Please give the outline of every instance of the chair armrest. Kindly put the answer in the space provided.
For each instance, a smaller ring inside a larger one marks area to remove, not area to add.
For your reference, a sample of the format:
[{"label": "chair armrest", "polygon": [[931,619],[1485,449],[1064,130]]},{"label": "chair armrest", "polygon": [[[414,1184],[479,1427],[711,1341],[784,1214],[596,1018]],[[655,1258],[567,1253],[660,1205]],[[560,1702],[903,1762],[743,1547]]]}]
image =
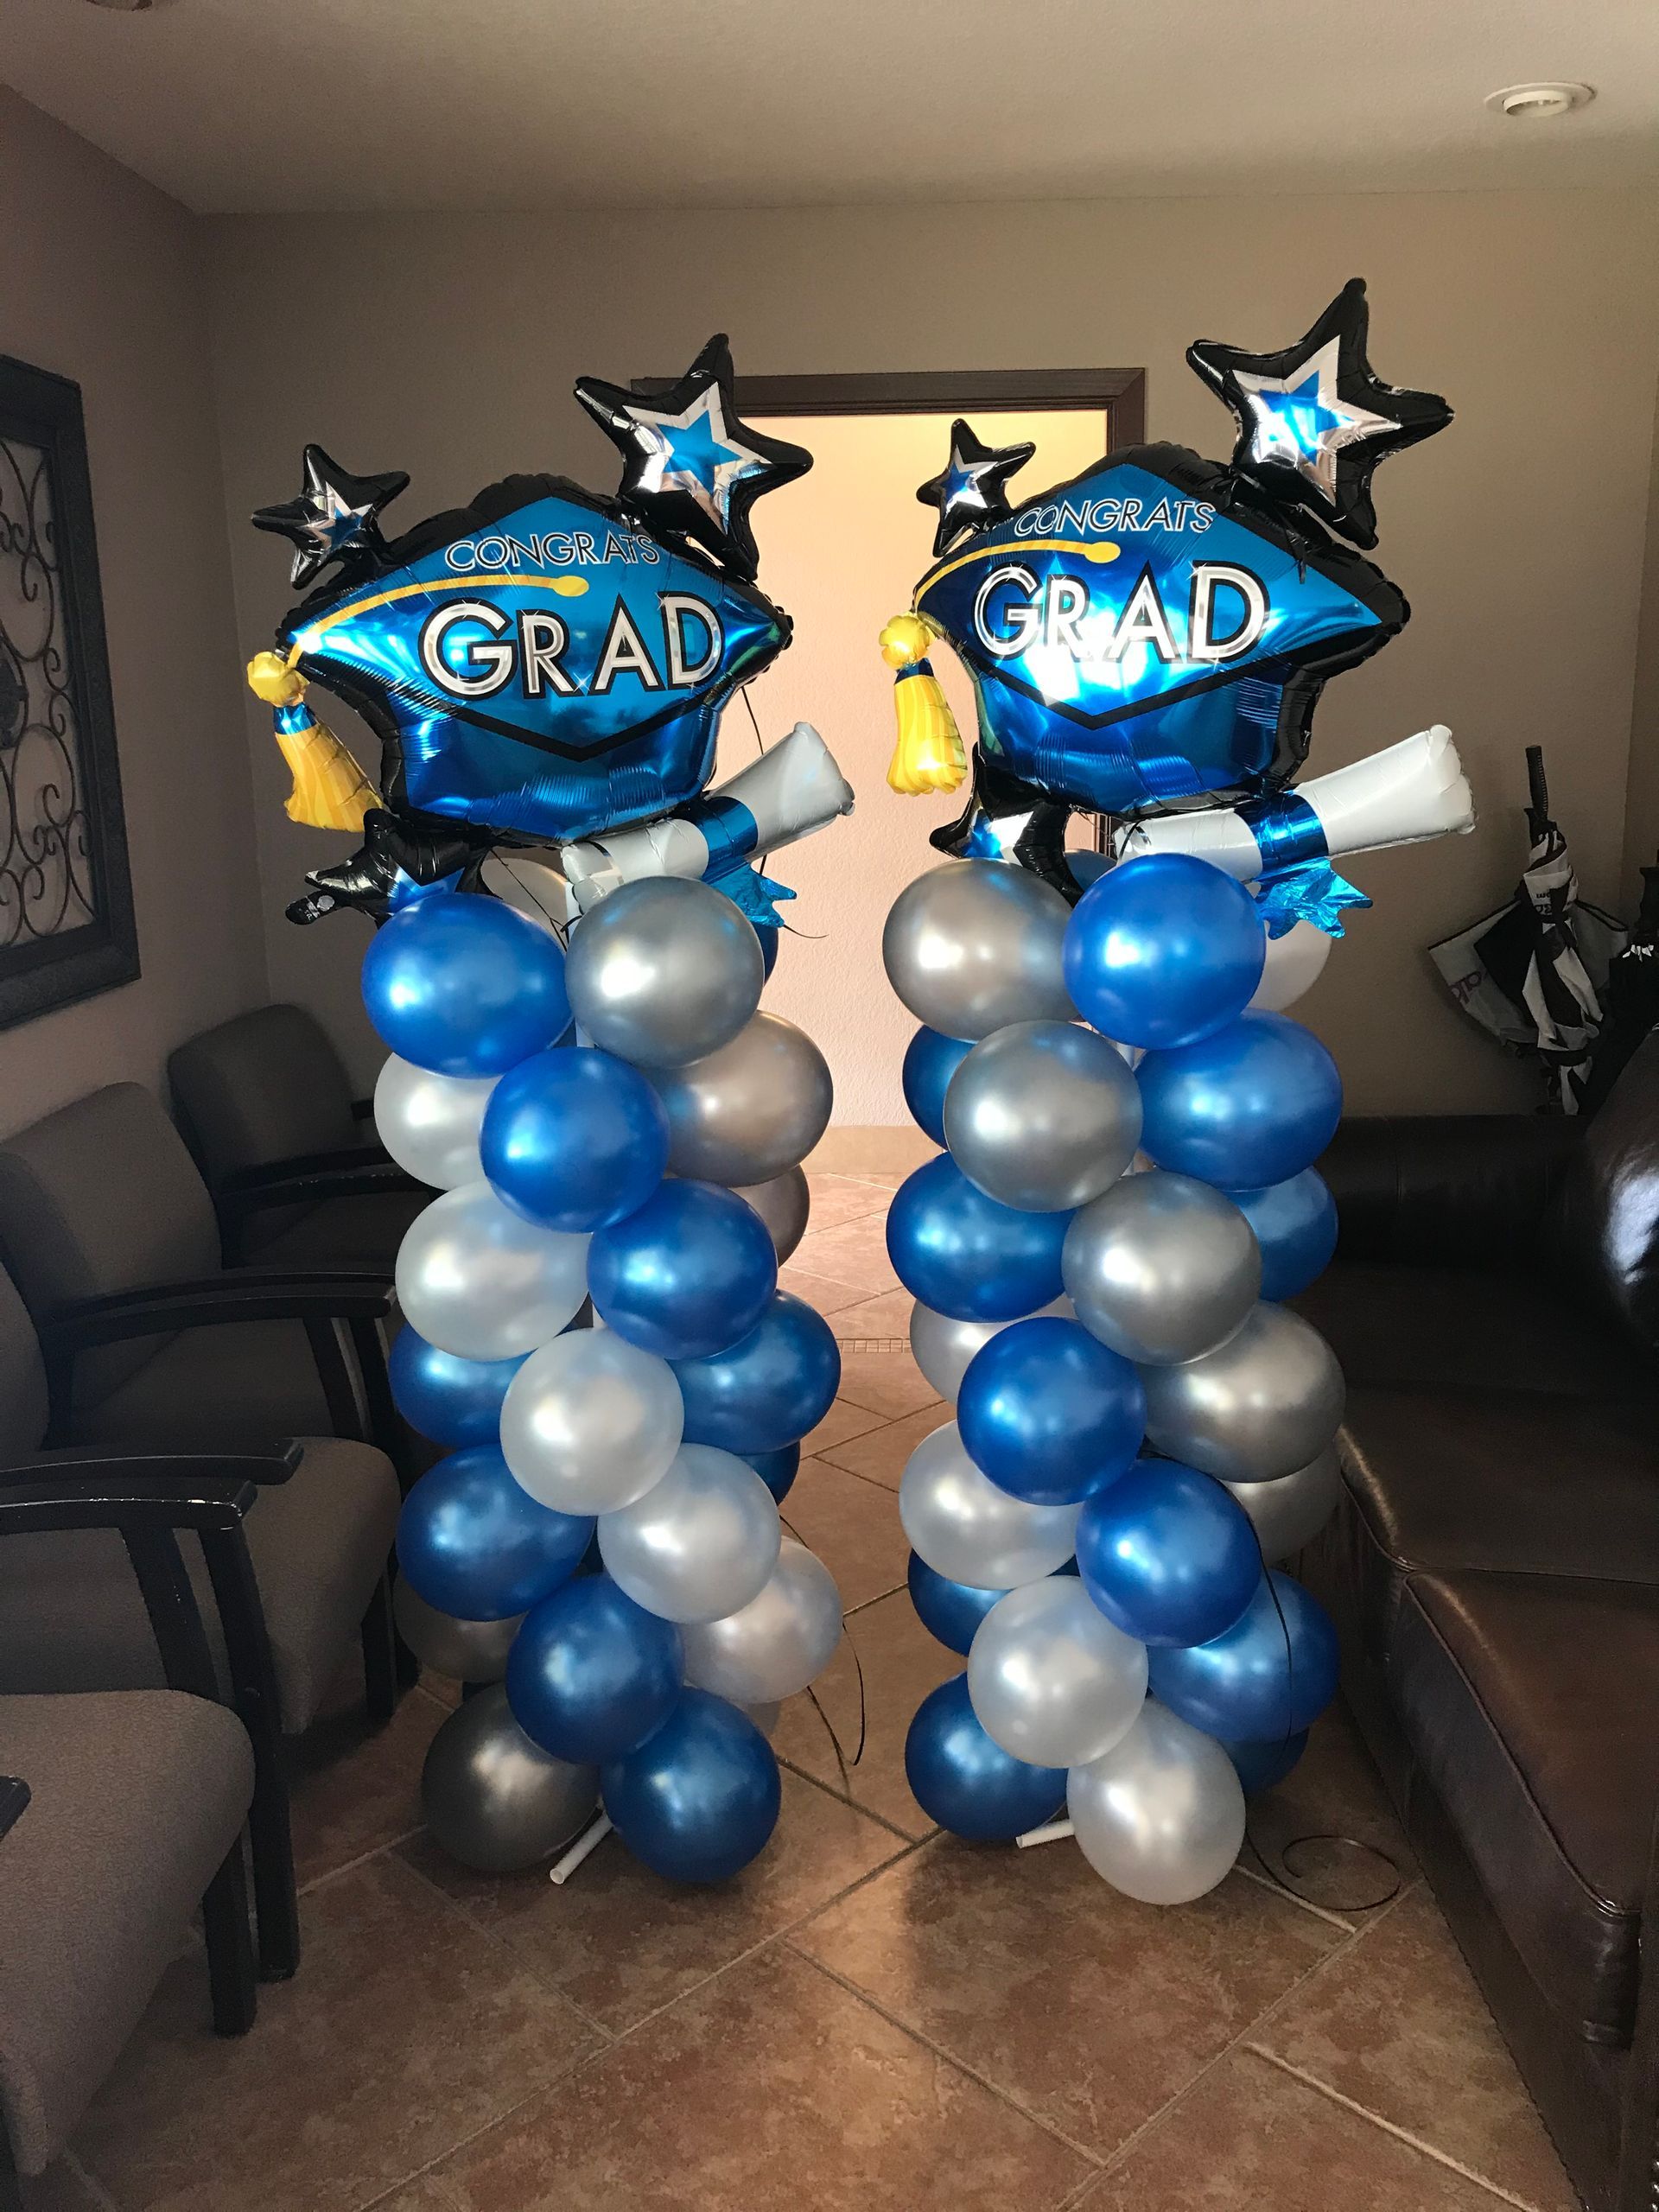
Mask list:
[{"label": "chair armrest", "polygon": [[377,1158],[360,1148],[303,1156],[242,1171],[224,1179],[215,1193],[221,1211],[238,1221],[254,1211],[288,1205],[311,1205],[338,1198],[410,1193],[431,1196],[431,1189],[388,1158]]},{"label": "chair armrest", "polygon": [[1358,1117],[1344,1121],[1318,1166],[1336,1199],[1339,1220],[1338,1258],[1422,1265],[1537,1267],[1546,1250],[1556,1197],[1580,1132],[1576,1120],[1541,1116]]},{"label": "chair armrest", "polygon": [[242,1322],[289,1320],[312,1323],[373,1321],[388,1318],[395,1303],[392,1288],[383,1278],[346,1274],[270,1274],[249,1269],[186,1282],[151,1286],[74,1302],[59,1309],[38,1326],[42,1345],[49,1357],[70,1357],[85,1350],[137,1337]]},{"label": "chair armrest", "polygon": [[197,1494],[202,1487],[236,1492],[286,1483],[297,1470],[302,1457],[302,1446],[293,1440],[273,1445],[269,1452],[117,1452],[91,1446],[68,1446],[40,1449],[22,1461],[0,1465],[0,1497],[9,1498],[38,1484],[63,1489],[74,1484],[95,1497],[108,1486],[118,1491],[133,1484],[156,1484],[177,1495]]},{"label": "chair armrest", "polygon": [[15,1777],[0,1777],[0,1839],[3,1837],[16,1822],[30,1802],[30,1789],[26,1781]]},{"label": "chair armrest", "polygon": [[349,1105],[352,1117],[356,1122],[366,1122],[372,1120],[374,1112],[374,1103],[372,1096],[365,1096],[353,1098]]}]

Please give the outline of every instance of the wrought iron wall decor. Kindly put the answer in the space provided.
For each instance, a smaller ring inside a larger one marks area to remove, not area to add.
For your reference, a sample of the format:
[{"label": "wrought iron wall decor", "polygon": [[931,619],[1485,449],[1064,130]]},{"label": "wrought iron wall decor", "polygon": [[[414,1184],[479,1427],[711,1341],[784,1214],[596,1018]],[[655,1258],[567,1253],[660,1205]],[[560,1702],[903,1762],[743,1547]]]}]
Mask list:
[{"label": "wrought iron wall decor", "polygon": [[136,978],[139,972],[80,393],[73,381],[0,355],[0,1028]]}]

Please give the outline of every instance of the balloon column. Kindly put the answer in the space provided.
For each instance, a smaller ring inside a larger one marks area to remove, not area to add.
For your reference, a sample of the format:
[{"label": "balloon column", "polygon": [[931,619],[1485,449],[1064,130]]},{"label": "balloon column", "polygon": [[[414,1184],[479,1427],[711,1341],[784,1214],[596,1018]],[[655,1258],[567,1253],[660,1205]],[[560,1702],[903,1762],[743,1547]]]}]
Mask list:
[{"label": "balloon column", "polygon": [[[949,467],[918,495],[940,511],[935,565],[882,645],[898,675],[899,743],[889,779],[899,791],[953,789],[968,764],[924,654],[947,636],[974,677],[981,724],[968,811],[933,842],[952,856],[905,889],[887,918],[883,953],[893,988],[922,1027],[906,1058],[906,1096],[920,1127],[947,1148],[900,1186],[888,1214],[888,1250],[914,1304],[913,1353],[956,1416],[916,1448],[899,1487],[917,1612],[967,1668],[922,1703],[906,1745],[911,1787],[931,1818],[972,1839],[1013,1838],[1063,1813],[1090,1864],[1121,1891],[1150,1903],[1196,1898],[1226,1874],[1244,1836],[1245,1793],[1287,1771],[1337,1684],[1336,1635],[1316,1601],[1277,1566],[1316,1533],[1336,1503],[1343,1379],[1330,1347],[1288,1305],[1332,1256],[1336,1211],[1314,1163],[1337,1128],[1342,1093],[1331,1055],[1283,1010],[1317,977],[1344,909],[1367,903],[1332,869],[1333,855],[1471,825],[1469,791],[1441,729],[1290,792],[1323,680],[1376,651],[1407,619],[1395,588],[1330,533],[1373,543],[1368,477],[1378,457],[1448,421],[1443,402],[1379,384],[1364,361],[1364,289],[1351,285],[1300,344],[1268,357],[1202,345],[1190,357],[1238,413],[1241,438],[1229,468],[1166,445],[1114,454],[1079,480],[1010,510],[1003,484],[1031,449],[992,450],[957,424]],[[1065,823],[1077,808],[1111,817],[1111,857],[1067,854]]]},{"label": "balloon column", "polygon": [[[435,1739],[423,1783],[430,1830],[456,1857],[487,1872],[533,1864],[564,1845],[601,1802],[629,1848],[664,1876],[702,1883],[737,1872],[765,1846],[779,1810],[779,1767],[756,1716],[812,1681],[840,1642],[842,1606],[831,1576],[779,1523],[799,1445],[834,1398],[840,1362],[829,1325],[777,1282],[807,1217],[803,1161],[829,1120],[830,1073],[809,1038],[759,1007],[780,895],[750,861],[845,811],[852,795],[807,726],[706,798],[718,702],[788,639],[788,620],[753,590],[752,499],[809,462],[737,421],[723,339],[660,401],[589,381],[577,388],[628,462],[620,499],[604,501],[552,479],[518,477],[385,545],[375,518],[402,478],[351,479],[313,448],[302,499],[256,518],[296,540],[296,582],[337,562],[343,588],[302,601],[251,672],[299,760],[299,811],[348,758],[302,703],[307,677],[326,678],[383,734],[383,800],[330,817],[365,834],[352,861],[315,872],[295,918],[355,905],[379,924],[363,961],[363,1001],[391,1058],[376,1086],[376,1126],[388,1153],[435,1193],[407,1231],[396,1262],[403,1328],[390,1357],[394,1396],[408,1422],[446,1452],[409,1491],[398,1528],[397,1621],[415,1654],[486,1689],[465,1701]],[[543,926],[483,890],[481,868],[495,848],[517,842],[561,848],[541,877],[564,897],[561,926]]]}]

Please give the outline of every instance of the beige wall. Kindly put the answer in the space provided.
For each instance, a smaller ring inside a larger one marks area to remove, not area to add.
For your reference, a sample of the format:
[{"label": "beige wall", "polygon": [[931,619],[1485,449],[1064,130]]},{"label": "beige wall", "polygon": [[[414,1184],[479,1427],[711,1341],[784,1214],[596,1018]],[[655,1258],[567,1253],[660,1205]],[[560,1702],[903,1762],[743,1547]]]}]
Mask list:
[{"label": "beige wall", "polygon": [[0,1033],[0,1128],[9,1130],[105,1082],[130,1077],[159,1085],[167,1051],[190,1033],[264,996],[264,939],[253,865],[251,784],[238,692],[200,232],[185,210],[0,87],[0,351],[74,378],[82,387],[143,976],[133,983]]},{"label": "beige wall", "polygon": [[[602,487],[614,482],[612,452],[568,397],[578,372],[621,378],[679,369],[713,327],[732,332],[741,368],[753,372],[1144,364],[1153,434],[1224,453],[1229,422],[1180,360],[1196,334],[1268,346],[1297,333],[1351,273],[1370,280],[1381,372],[1446,391],[1459,418],[1434,444],[1387,462],[1378,477],[1384,565],[1417,609],[1409,630],[1375,661],[1332,684],[1319,713],[1313,766],[1329,768],[1441,718],[1458,732],[1484,816],[1472,839],[1357,861],[1352,874],[1375,896],[1303,1010],[1341,1058],[1353,1106],[1363,1110],[1527,1106],[1533,1087],[1444,1002],[1421,956],[1424,945],[1507,894],[1520,856],[1524,745],[1541,741],[1588,893],[1618,898],[1659,334],[1659,203],[1650,193],[1578,193],[1158,201],[959,208],[527,218],[219,219],[210,224],[226,487],[232,517],[295,490],[302,443],[315,437],[356,469],[410,468],[409,518],[460,500],[511,467],[565,467]],[[327,1008],[342,1035],[362,1033],[353,999],[359,925],[345,920],[301,933],[270,921],[273,984]],[[290,830],[279,810],[284,781],[261,713],[250,715],[268,917],[333,840]],[[281,550],[232,523],[232,551],[243,648],[257,648],[285,604]],[[843,840],[887,835],[884,811],[906,804],[868,785]],[[918,869],[929,858],[917,807],[904,815]]]}]

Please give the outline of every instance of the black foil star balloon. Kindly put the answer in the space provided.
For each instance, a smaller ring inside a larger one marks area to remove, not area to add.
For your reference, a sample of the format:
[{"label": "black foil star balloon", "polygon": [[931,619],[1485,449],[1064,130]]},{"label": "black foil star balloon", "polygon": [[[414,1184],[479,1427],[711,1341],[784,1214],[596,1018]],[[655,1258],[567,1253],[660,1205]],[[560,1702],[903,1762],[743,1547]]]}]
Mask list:
[{"label": "black foil star balloon", "polygon": [[295,500],[256,511],[251,518],[254,526],[289,537],[296,548],[290,580],[296,589],[307,586],[330,561],[353,554],[375,561],[385,550],[378,524],[378,512],[407,487],[409,476],[400,470],[359,478],[340,468],[320,446],[309,443],[303,451],[304,489]]},{"label": "black foil star balloon", "polygon": [[686,374],[669,388],[651,397],[592,378],[579,378],[574,394],[621,451],[626,463],[619,497],[652,527],[697,542],[746,582],[754,577],[759,555],[747,516],[756,498],[808,472],[813,459],[806,450],[763,435],[738,420],[734,397],[734,371],[728,338],[718,334],[709,340]]},{"label": "black foil star balloon", "polygon": [[939,520],[932,548],[935,560],[942,556],[954,538],[964,530],[984,527],[1005,518],[1012,511],[1006,493],[1007,481],[1035,452],[1034,443],[1020,442],[1001,449],[983,444],[966,421],[959,418],[951,423],[950,462],[939,474],[918,488],[917,499],[938,509]]},{"label": "black foil star balloon", "polygon": [[1255,354],[1211,340],[1195,343],[1186,352],[1192,367],[1234,412],[1241,430],[1232,459],[1233,469],[1278,499],[1296,500],[1362,549],[1376,543],[1376,518],[1370,492],[1371,473],[1382,459],[1435,433],[1452,421],[1452,411],[1441,397],[1386,385],[1375,376],[1366,357],[1369,311],[1363,281],[1351,279],[1301,340],[1274,353]]}]

